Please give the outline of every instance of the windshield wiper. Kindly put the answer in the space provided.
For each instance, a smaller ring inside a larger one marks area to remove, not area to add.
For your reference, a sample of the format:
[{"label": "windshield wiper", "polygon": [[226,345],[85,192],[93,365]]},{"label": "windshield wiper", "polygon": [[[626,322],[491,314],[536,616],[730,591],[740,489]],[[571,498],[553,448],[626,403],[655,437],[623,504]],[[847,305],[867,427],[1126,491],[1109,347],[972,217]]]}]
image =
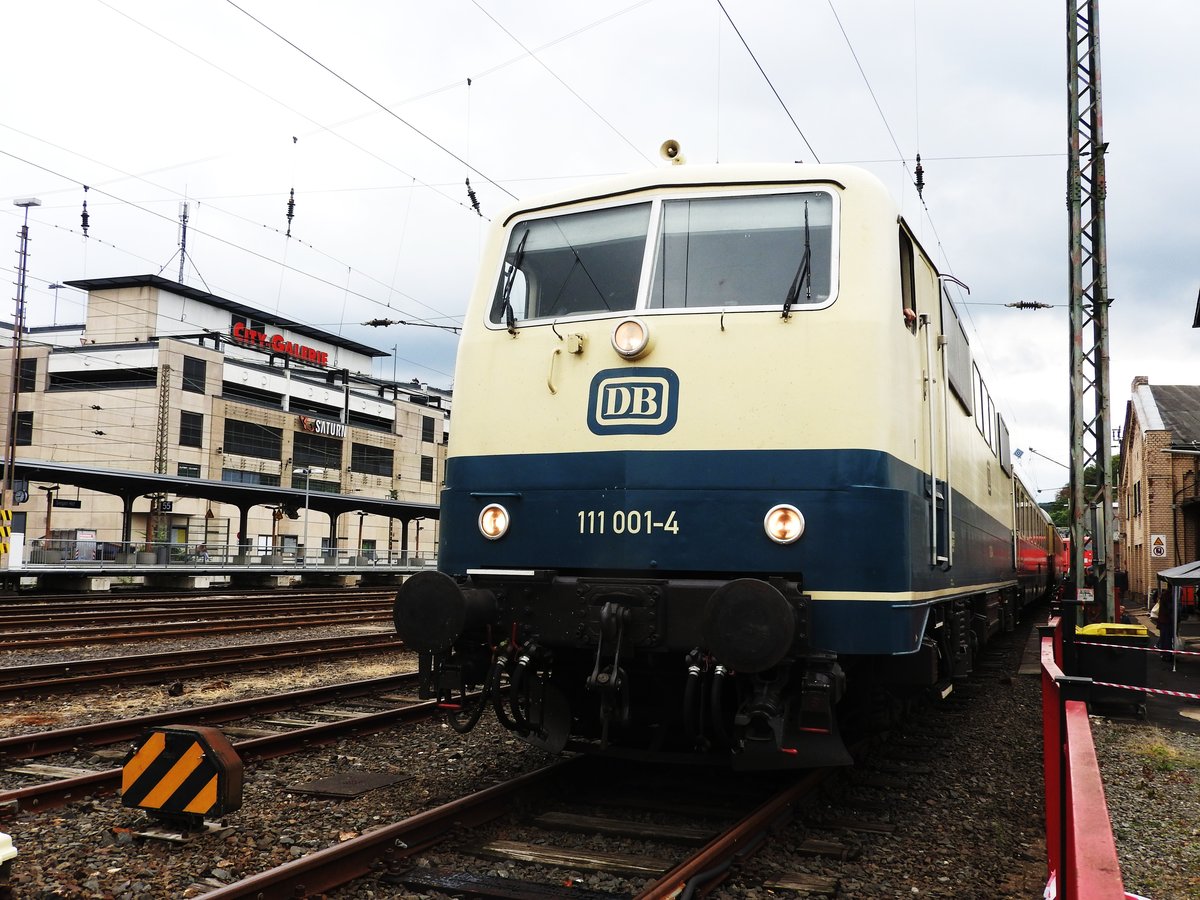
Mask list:
[{"label": "windshield wiper", "polygon": [[515,315],[511,304],[510,297],[517,273],[525,251],[525,244],[531,231],[527,228],[519,243],[514,255],[509,274],[502,293],[502,303],[505,315],[507,328],[510,334],[516,334]]},{"label": "windshield wiper", "polygon": [[807,283],[806,302],[811,302],[812,296],[811,248],[809,218],[808,201],[804,203],[804,253],[783,305],[782,318],[786,319],[790,318],[790,309],[797,299],[800,291],[801,285]]}]

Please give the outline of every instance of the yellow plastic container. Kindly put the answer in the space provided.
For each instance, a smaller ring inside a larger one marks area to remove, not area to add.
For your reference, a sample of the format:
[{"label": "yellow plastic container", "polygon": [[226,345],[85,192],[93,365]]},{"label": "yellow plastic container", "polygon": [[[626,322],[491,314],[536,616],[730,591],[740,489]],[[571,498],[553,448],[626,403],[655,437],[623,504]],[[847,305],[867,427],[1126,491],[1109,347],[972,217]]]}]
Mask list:
[{"label": "yellow plastic container", "polygon": [[1136,637],[1149,635],[1146,626],[1120,623],[1097,623],[1076,628],[1076,635],[1099,636],[1129,636]]}]

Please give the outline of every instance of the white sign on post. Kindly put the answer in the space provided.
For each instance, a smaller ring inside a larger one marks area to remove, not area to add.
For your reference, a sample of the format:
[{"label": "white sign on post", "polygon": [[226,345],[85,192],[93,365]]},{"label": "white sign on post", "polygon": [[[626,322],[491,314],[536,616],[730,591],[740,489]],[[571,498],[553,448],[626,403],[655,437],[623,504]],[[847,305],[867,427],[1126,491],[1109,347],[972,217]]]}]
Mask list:
[{"label": "white sign on post", "polygon": [[1151,534],[1151,554],[1152,558],[1166,558],[1167,554],[1166,538],[1166,534]]}]

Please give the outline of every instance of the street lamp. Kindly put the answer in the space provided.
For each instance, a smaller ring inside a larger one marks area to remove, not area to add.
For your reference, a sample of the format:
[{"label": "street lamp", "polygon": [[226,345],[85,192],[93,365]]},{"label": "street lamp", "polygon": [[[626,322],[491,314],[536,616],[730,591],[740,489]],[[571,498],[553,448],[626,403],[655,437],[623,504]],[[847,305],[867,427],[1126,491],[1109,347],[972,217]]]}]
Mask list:
[{"label": "street lamp", "polygon": [[16,433],[17,429],[20,361],[25,315],[25,293],[28,247],[28,208],[42,205],[38,198],[14,199],[14,205],[24,209],[24,220],[19,235],[20,239],[18,280],[12,344],[10,393],[8,406],[7,435],[2,493],[0,509],[11,510],[14,498],[13,491],[15,480]]},{"label": "street lamp", "polygon": [[49,289],[54,291],[53,313],[53,324],[57,326],[57,311],[58,293],[59,289],[67,286],[65,285],[57,283],[52,283],[47,286]]},{"label": "street lamp", "polygon": [[51,522],[52,516],[53,500],[60,489],[59,485],[52,486],[40,486],[41,490],[46,491],[46,519],[44,543],[45,548],[49,550],[52,536],[52,529]]},{"label": "street lamp", "polygon": [[308,542],[309,534],[309,511],[310,479],[312,474],[324,474],[325,470],[306,466],[307,467],[293,469],[293,474],[303,474],[305,478],[305,482],[304,503],[305,507],[304,524],[304,536],[302,564],[306,564],[309,546]]},{"label": "street lamp", "polygon": [[425,520],[425,517],[417,517],[413,520],[416,524],[414,557],[419,558],[420,554],[419,546],[420,540],[420,533],[422,529],[422,525],[420,523]]}]

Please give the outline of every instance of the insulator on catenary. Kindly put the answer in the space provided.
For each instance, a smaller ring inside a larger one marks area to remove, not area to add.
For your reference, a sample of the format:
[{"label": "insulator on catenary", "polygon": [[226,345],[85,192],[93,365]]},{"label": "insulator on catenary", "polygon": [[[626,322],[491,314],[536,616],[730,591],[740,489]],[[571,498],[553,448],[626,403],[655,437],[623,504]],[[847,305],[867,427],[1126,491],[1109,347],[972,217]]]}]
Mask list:
[{"label": "insulator on catenary", "polygon": [[294,215],[295,205],[294,192],[294,188],[292,188],[289,193],[289,200],[287,204],[287,211],[286,218],[288,223],[286,235],[287,237],[291,238],[291,225]]},{"label": "insulator on catenary", "polygon": [[924,172],[919,152],[916,156],[915,177],[915,185],[919,198],[923,200],[923,190],[925,185],[924,178]]},{"label": "insulator on catenary", "polygon": [[87,208],[86,194],[89,189],[88,185],[84,185],[83,188],[85,195],[82,205],[81,220],[81,228],[85,237],[87,237],[89,226],[89,214]]},{"label": "insulator on catenary", "polygon": [[482,216],[479,199],[478,199],[470,184],[469,177],[466,180],[466,185],[467,193],[473,209],[478,215]]}]

